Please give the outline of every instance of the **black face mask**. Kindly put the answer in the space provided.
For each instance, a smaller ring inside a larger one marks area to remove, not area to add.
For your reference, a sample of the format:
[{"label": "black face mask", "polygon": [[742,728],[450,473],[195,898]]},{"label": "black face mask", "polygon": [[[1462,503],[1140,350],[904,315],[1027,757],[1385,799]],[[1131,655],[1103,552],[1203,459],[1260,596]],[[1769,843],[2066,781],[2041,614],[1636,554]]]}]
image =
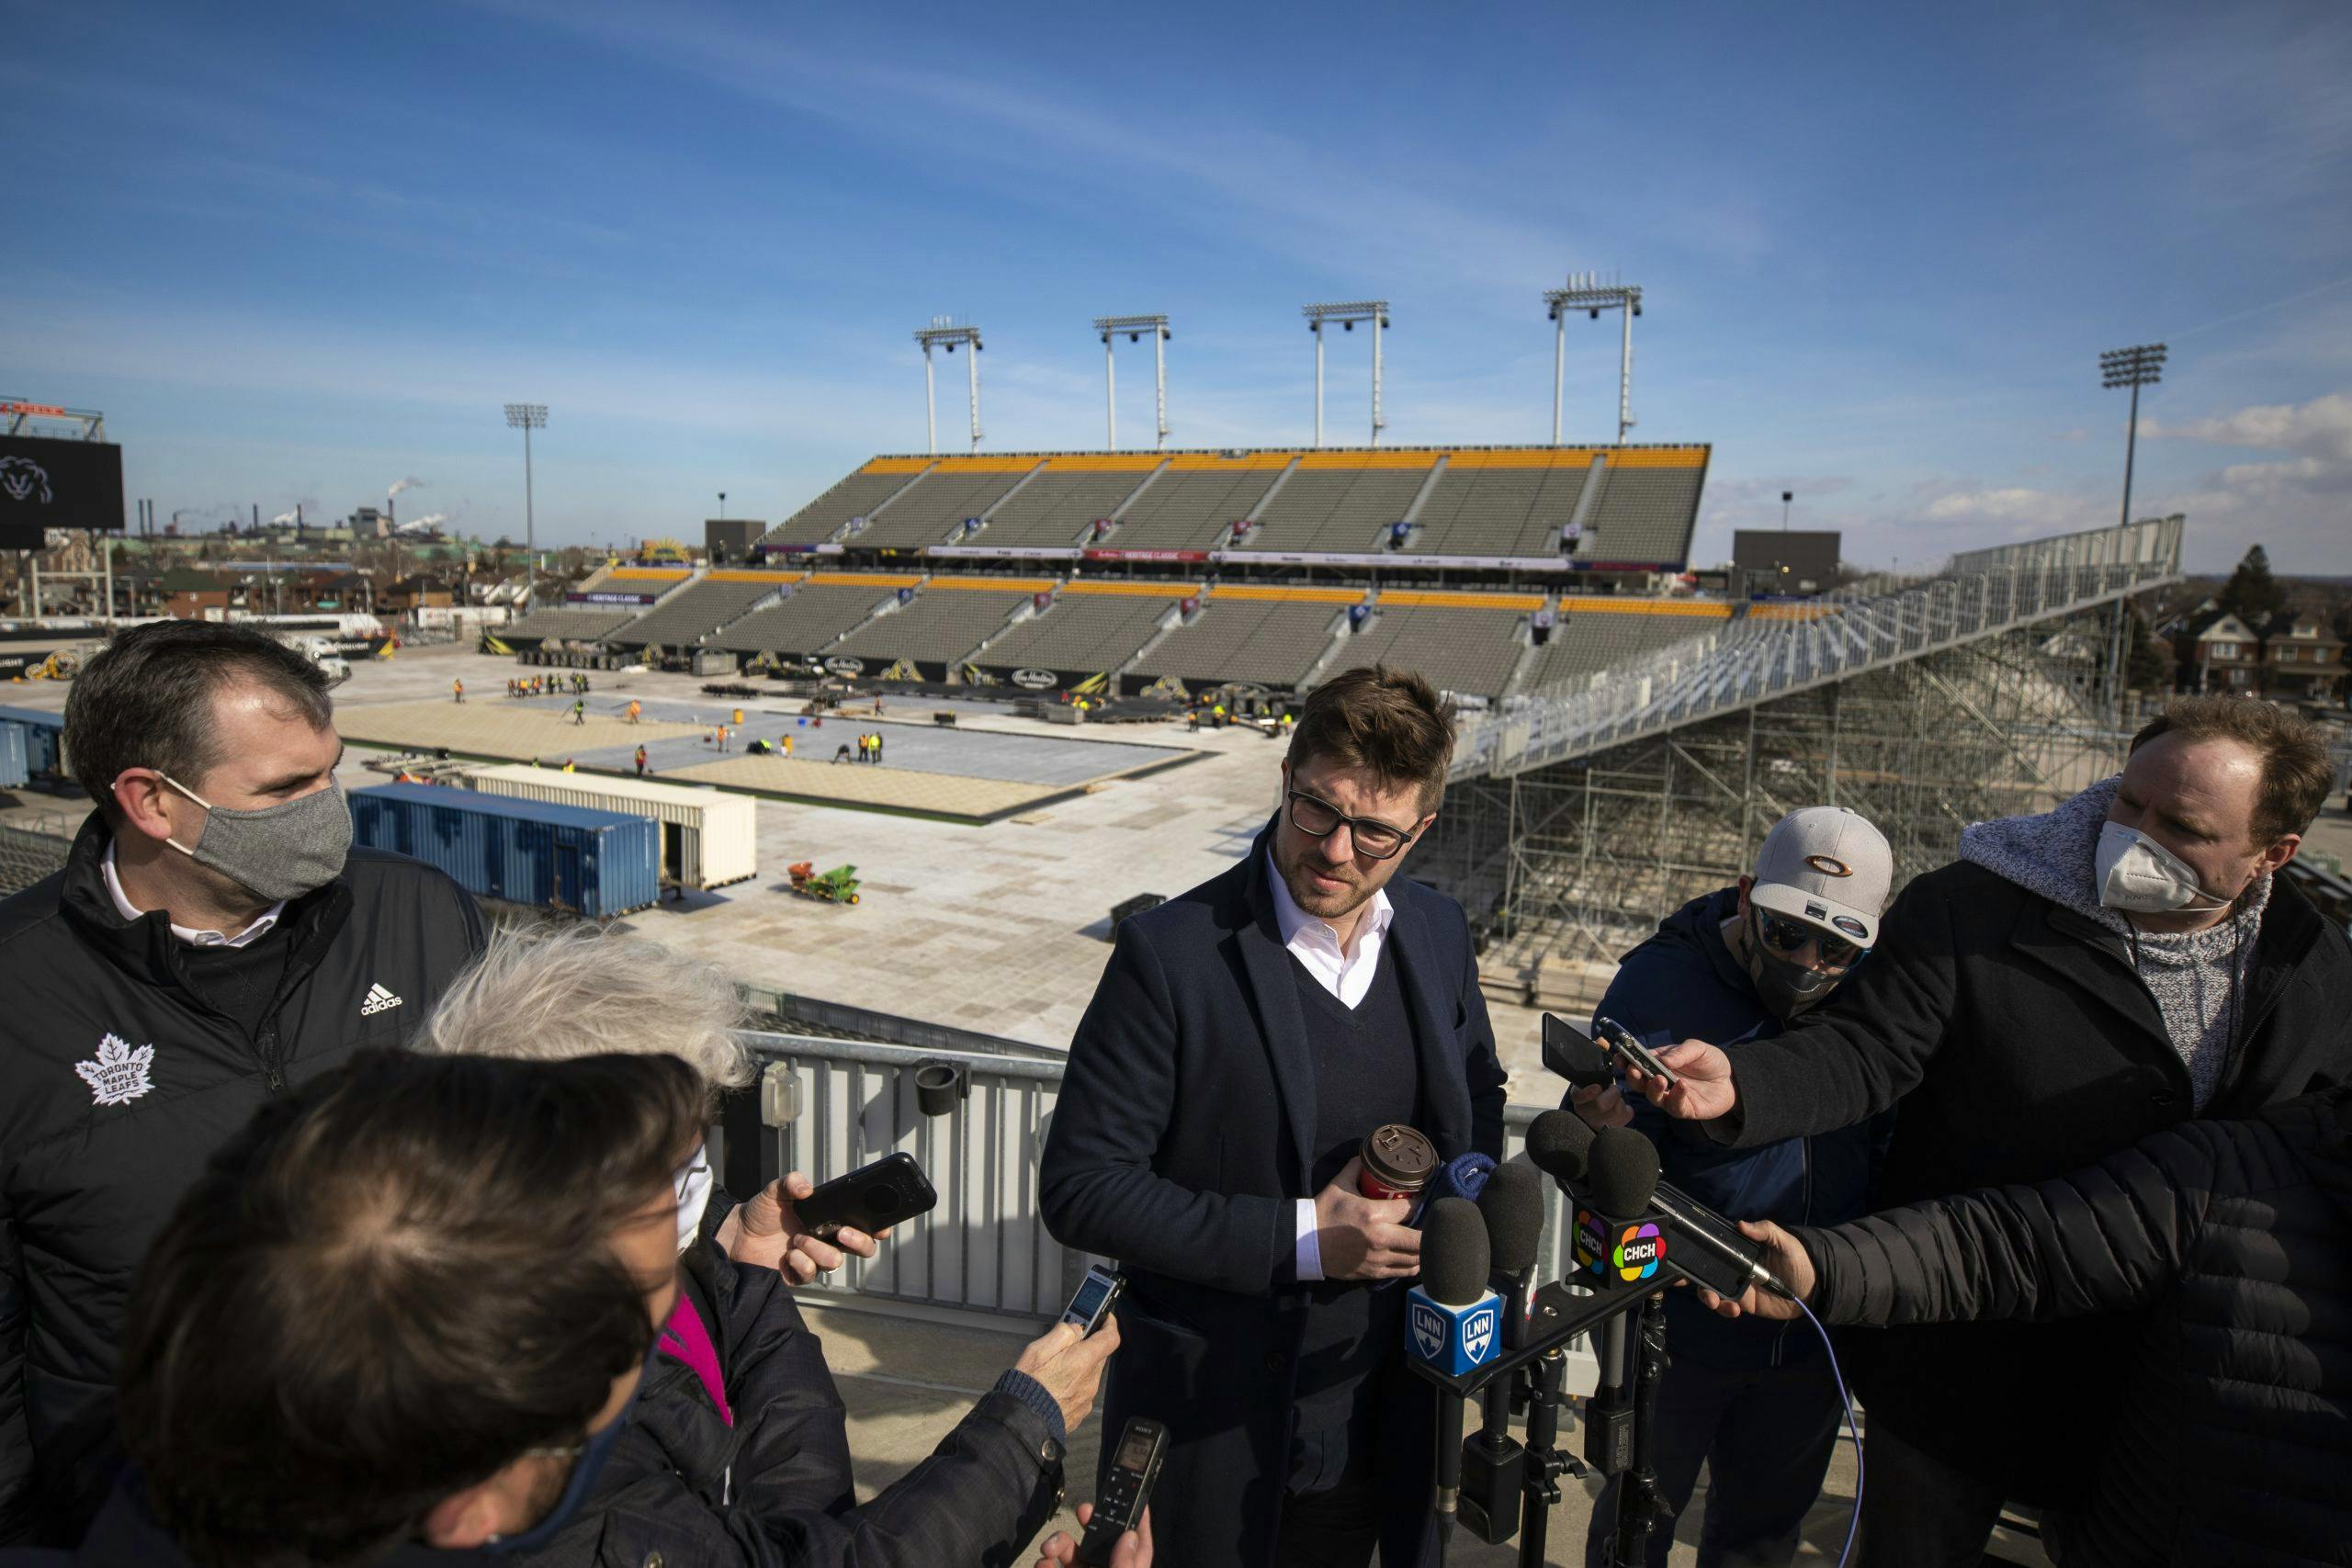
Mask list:
[{"label": "black face mask", "polygon": [[1747,949],[1746,969],[1766,1008],[1785,1023],[1799,1012],[1824,1000],[1844,976],[1824,973],[1774,953],[1762,939],[1757,918],[1751,906],[1745,935]]}]

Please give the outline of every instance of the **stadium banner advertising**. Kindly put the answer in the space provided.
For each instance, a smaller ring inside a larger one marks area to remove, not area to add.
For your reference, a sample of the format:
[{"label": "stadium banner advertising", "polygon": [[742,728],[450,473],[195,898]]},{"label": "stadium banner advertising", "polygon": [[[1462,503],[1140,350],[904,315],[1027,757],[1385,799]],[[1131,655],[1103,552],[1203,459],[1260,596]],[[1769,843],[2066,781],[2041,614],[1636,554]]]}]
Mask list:
[{"label": "stadium banner advertising", "polygon": [[[1253,550],[1225,550],[1193,554],[1187,558],[1214,560],[1217,563],[1405,568],[1533,571],[1558,571],[1572,565],[1555,557],[1519,558],[1419,554],[1397,552],[1350,553],[1295,552],[1257,549]],[[1578,569],[1586,563],[1573,563]]]},{"label": "stadium banner advertising", "polygon": [[40,530],[48,528],[89,529],[120,532],[125,527],[120,446],[108,443],[40,437],[0,436],[0,526],[13,536],[5,547],[41,548]]},{"label": "stadium banner advertising", "polygon": [[1084,549],[1081,553],[1084,559],[1091,561],[1117,562],[1159,562],[1199,563],[1214,559],[1212,552],[1203,549],[1125,549],[1106,547]]},{"label": "stadium banner advertising", "polygon": [[1069,560],[1078,558],[1080,552],[1072,547],[1049,547],[935,545],[927,547],[922,553],[932,557],[948,557],[1049,560]]},{"label": "stadium banner advertising", "polygon": [[842,555],[844,549],[838,544],[772,544],[757,547],[754,553],[759,556],[819,554],[823,555]]},{"label": "stadium banner advertising", "polygon": [[849,678],[855,678],[865,675],[866,668],[865,661],[854,656],[835,655],[823,659],[822,663],[826,671],[832,674]]},{"label": "stadium banner advertising", "polygon": [[659,596],[655,593],[600,590],[587,592],[567,592],[566,597],[567,603],[595,604],[614,604],[645,606],[653,604]]}]

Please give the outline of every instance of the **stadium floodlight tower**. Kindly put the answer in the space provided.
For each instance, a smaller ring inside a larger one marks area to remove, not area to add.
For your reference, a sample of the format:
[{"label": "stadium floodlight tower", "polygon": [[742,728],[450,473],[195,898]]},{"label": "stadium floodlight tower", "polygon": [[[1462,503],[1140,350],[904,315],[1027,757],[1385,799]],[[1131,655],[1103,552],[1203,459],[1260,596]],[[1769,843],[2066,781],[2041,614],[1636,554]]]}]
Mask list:
[{"label": "stadium floodlight tower", "polygon": [[983,349],[980,332],[976,326],[952,324],[951,317],[933,317],[931,326],[913,334],[923,351],[926,381],[927,451],[937,454],[934,387],[931,350],[939,345],[952,355],[958,344],[968,345],[967,369],[968,373],[972,449],[977,452],[982,437],[979,383],[977,355]]},{"label": "stadium floodlight tower", "polygon": [[1371,444],[1375,446],[1385,423],[1381,406],[1381,330],[1388,326],[1389,303],[1385,300],[1310,304],[1302,308],[1316,343],[1315,445],[1319,448],[1323,444],[1323,389],[1324,385],[1323,327],[1333,321],[1350,332],[1357,321],[1370,321],[1372,328],[1372,410]]},{"label": "stadium floodlight tower", "polygon": [[1623,311],[1618,440],[1622,445],[1635,421],[1630,411],[1630,384],[1632,366],[1631,320],[1642,313],[1643,292],[1640,287],[1600,281],[1597,273],[1570,274],[1565,288],[1544,293],[1550,318],[1555,324],[1555,359],[1553,445],[1560,445],[1563,438],[1563,404],[1565,376],[1565,321],[1569,310],[1583,309],[1596,321],[1603,309],[1616,309]]},{"label": "stadium floodlight tower", "polygon": [[2131,496],[2136,442],[2137,407],[2140,387],[2157,385],[2168,351],[2165,344],[2154,344],[2101,353],[2100,363],[2104,389],[2130,388],[2132,396],[2127,438],[2127,457],[2120,523],[2130,525]]},{"label": "stadium floodlight tower", "polygon": [[511,402],[504,405],[505,421],[509,427],[523,430],[526,458],[526,564],[524,606],[526,613],[531,604],[536,574],[535,523],[530,443],[530,431],[546,426],[548,413],[548,405]]},{"label": "stadium floodlight tower", "polygon": [[1167,414],[1165,363],[1165,343],[1170,339],[1169,319],[1164,313],[1096,318],[1092,321],[1105,347],[1106,403],[1108,424],[1108,449],[1116,450],[1115,382],[1113,346],[1115,335],[1124,331],[1131,343],[1137,342],[1144,332],[1152,332],[1155,343],[1156,414],[1156,446],[1163,450],[1170,430]]}]

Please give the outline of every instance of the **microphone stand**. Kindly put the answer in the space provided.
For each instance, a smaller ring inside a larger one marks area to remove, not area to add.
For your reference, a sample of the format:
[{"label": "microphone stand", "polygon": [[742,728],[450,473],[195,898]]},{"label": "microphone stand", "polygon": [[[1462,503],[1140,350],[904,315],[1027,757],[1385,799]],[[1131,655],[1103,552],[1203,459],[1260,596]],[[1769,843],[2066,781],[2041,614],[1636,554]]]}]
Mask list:
[{"label": "microphone stand", "polygon": [[1669,1363],[1666,1349],[1666,1315],[1663,1293],[1655,1293],[1644,1300],[1634,1351],[1635,1362],[1633,1393],[1632,1461],[1619,1491],[1616,1530],[1609,1561],[1623,1568],[1638,1568],[1646,1562],[1647,1542],[1660,1517],[1661,1505],[1651,1454],[1657,1388]]},{"label": "microphone stand", "polygon": [[1582,1474],[1582,1466],[1555,1447],[1559,1412],[1565,1402],[1563,1393],[1565,1352],[1556,1343],[1521,1371],[1527,1395],[1527,1428],[1520,1557],[1521,1568],[1545,1568],[1549,1509],[1562,1499],[1557,1479],[1563,1473]]}]

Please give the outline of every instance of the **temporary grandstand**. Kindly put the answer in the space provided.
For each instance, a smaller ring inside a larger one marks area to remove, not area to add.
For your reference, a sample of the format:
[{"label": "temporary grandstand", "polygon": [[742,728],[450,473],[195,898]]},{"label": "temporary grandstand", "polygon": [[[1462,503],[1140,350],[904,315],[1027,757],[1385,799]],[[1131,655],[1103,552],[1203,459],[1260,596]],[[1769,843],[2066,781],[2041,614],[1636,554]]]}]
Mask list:
[{"label": "temporary grandstand", "polygon": [[1543,1000],[1550,966],[1613,962],[1668,910],[1743,874],[1769,826],[1798,805],[1845,804],[1865,814],[1888,836],[1903,878],[1948,859],[1966,822],[2041,809],[2115,767],[2134,718],[2122,677],[2130,597],[2178,580],[2182,519],[2174,517],[1957,555],[1934,575],[1860,582],[1819,600],[1668,610],[1563,604],[1542,660],[1546,678],[1465,725],[1440,822],[1415,851],[1411,872],[1461,897],[1486,936],[1487,982]]}]

